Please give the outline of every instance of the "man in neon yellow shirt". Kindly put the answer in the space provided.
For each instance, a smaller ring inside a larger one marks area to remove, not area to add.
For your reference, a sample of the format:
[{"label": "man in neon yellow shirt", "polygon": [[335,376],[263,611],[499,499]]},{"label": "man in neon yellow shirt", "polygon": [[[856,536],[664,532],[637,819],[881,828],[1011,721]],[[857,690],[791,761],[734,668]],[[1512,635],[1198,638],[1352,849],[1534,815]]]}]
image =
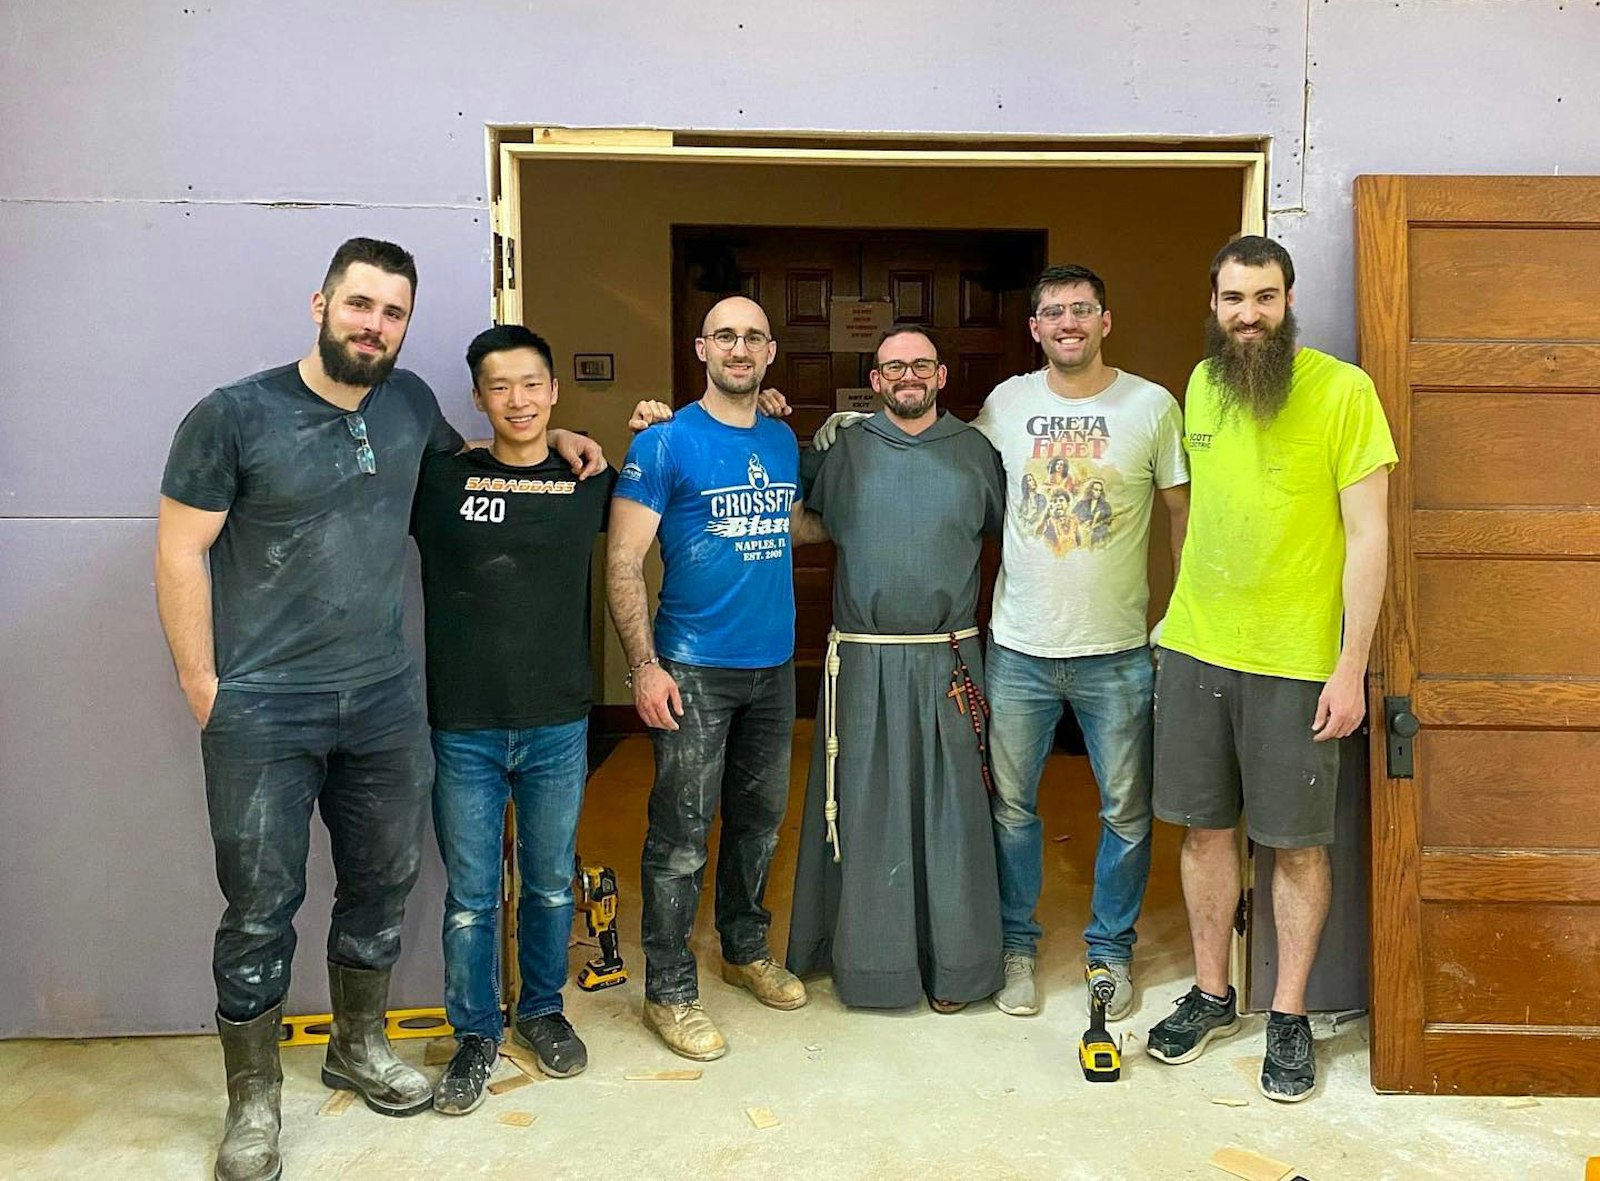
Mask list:
[{"label": "man in neon yellow shirt", "polygon": [[1196,964],[1196,984],[1146,1039],[1150,1055],[1172,1064],[1193,1060],[1212,1038],[1237,1033],[1236,1001],[1227,974],[1230,929],[1240,888],[1234,833],[1242,811],[1250,838],[1277,851],[1272,887],[1280,963],[1259,1087],[1269,1099],[1292,1102],[1308,1097],[1316,1081],[1304,992],[1332,895],[1329,861],[1339,770],[1339,742],[1358,727],[1365,713],[1365,672],[1387,569],[1387,473],[1398,457],[1373,384],[1361,369],[1296,343],[1292,261],[1281,245],[1260,236],[1246,236],[1224,247],[1213,262],[1208,355],[1188,381],[1184,438],[1192,479],[1192,506],[1181,570],[1160,638],[1163,651],[1156,689],[1154,811],[1161,819],[1187,827],[1180,868]]}]

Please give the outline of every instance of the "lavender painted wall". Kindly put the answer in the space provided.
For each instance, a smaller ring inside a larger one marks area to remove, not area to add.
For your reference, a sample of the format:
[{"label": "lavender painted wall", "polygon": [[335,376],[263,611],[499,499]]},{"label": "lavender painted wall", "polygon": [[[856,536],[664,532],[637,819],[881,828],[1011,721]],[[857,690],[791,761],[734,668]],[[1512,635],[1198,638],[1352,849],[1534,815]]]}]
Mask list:
[{"label": "lavender painted wall", "polygon": [[[0,809],[0,1035],[200,1029],[210,1018],[208,947],[220,902],[212,877],[196,746],[153,618],[150,556],[157,477],[174,424],[213,385],[299,354],[311,339],[305,304],[334,244],[354,232],[393,237],[416,251],[423,279],[405,361],[432,382],[459,426],[469,421],[459,350],[486,317],[489,289],[483,126],[488,123],[1089,135],[1262,136],[1272,139],[1271,227],[1296,252],[1306,338],[1349,357],[1354,352],[1350,180],[1372,171],[1600,172],[1600,7],[1547,0],[1294,0],[963,3],[750,2],[733,10],[675,0],[601,7],[500,1],[358,5],[61,0],[0,9]],[[432,864],[412,907],[400,1001],[429,1004],[438,994],[438,869]],[[320,854],[302,921],[294,1007],[322,1005],[317,967],[330,878]]]}]

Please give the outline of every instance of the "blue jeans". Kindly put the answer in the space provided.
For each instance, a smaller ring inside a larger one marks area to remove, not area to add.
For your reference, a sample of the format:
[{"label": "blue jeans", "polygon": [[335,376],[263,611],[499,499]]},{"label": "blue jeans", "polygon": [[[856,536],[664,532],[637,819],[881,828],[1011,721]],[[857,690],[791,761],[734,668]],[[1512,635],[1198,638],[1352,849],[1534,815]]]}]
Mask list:
[{"label": "blue jeans", "polygon": [[1034,916],[1042,884],[1042,825],[1037,813],[1038,784],[1066,701],[1075,711],[1101,795],[1101,833],[1095,865],[1090,924],[1084,932],[1090,958],[1130,962],[1150,866],[1151,850],[1153,734],[1153,668],[1149,651],[1142,646],[1115,654],[1069,658],[1043,658],[1020,653],[991,642],[987,658],[988,693],[993,711],[990,742],[995,788],[992,804],[1000,885],[1004,949],[1033,954],[1042,931]]},{"label": "blue jeans", "polygon": [[532,728],[432,732],[437,771],[433,796],[435,828],[448,879],[443,928],[446,1012],[457,1034],[472,1033],[501,1041],[499,930],[504,815],[508,797],[515,803],[517,862],[521,878],[517,930],[521,993],[514,1016],[529,1019],[563,1011],[561,990],[566,982],[573,907],[576,831],[587,777],[587,717],[573,722]]}]

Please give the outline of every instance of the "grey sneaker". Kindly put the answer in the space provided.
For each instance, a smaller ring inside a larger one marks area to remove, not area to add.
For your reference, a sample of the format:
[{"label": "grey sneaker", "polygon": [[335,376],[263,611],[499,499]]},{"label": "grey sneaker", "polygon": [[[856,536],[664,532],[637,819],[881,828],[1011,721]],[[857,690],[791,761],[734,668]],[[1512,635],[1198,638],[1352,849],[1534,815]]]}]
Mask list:
[{"label": "grey sneaker", "polygon": [[1003,956],[1004,970],[1004,985],[992,998],[998,1009],[1009,1015],[1035,1015],[1038,1011],[1038,1006],[1035,982],[1035,957],[1031,954],[1015,951],[1006,951]]},{"label": "grey sneaker", "polygon": [[[1135,996],[1130,963],[1111,960],[1090,959],[1087,966],[1089,974],[1100,968],[1110,974],[1115,982],[1115,991],[1106,1011],[1107,1021],[1124,1020],[1132,1012]],[[1092,1006],[1088,1001],[1088,995],[1086,989],[1086,1004],[1092,1012]]]}]

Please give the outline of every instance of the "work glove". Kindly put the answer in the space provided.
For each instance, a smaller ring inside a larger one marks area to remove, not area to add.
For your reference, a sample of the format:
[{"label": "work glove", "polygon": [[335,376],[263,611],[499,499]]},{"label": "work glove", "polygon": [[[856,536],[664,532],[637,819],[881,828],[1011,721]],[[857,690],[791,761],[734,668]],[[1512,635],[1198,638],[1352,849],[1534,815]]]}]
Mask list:
[{"label": "work glove", "polygon": [[871,416],[863,412],[844,411],[832,414],[818,429],[812,437],[811,445],[814,450],[820,452],[828,450],[833,444],[838,430],[852,425]]}]

